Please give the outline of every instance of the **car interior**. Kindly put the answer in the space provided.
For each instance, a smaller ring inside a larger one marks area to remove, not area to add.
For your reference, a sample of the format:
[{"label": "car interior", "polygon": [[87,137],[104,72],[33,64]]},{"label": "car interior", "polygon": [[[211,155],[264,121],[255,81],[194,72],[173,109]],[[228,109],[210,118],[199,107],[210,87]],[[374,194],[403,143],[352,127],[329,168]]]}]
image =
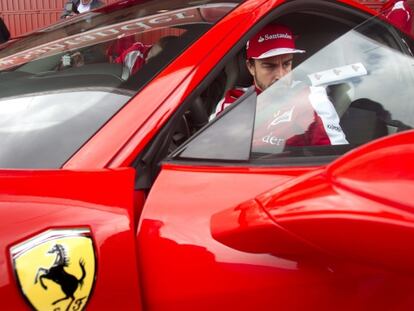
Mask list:
[{"label": "car interior", "polygon": [[[205,90],[194,99],[186,114],[190,124],[195,126],[187,132],[193,133],[208,123],[209,117],[214,110],[216,105],[224,95],[227,90],[237,87],[247,88],[253,84],[253,80],[247,69],[245,62],[246,60],[244,44],[242,49],[236,52],[234,56],[227,59],[224,67],[216,78],[207,86]],[[324,20],[320,23],[316,23],[312,22],[315,17],[313,14],[303,13],[293,13],[284,16],[276,20],[280,23],[290,26],[294,33],[300,34],[296,40],[297,46],[306,48],[306,54],[298,54],[294,60],[294,68],[318,51],[322,47],[334,40],[340,35],[345,33],[355,25],[340,24],[335,20],[331,20],[327,18],[317,17]],[[341,90],[335,87],[331,92],[331,96],[340,99]],[[307,77],[297,77],[301,79]]]},{"label": "car interior", "polygon": [[[368,98],[359,98],[353,93],[355,81],[349,80],[326,85],[326,91],[340,118],[340,123],[350,144],[349,148],[337,147],[340,154],[356,146],[383,136],[412,128],[400,121],[392,119],[391,113],[384,108],[380,103],[376,103]],[[307,51],[303,54],[296,54],[294,60],[294,68],[313,56],[321,49],[365,21],[365,17],[348,13],[354,18],[344,18],[343,14],[329,14],[329,9],[325,14],[310,12],[295,12],[278,17],[275,21],[289,26],[297,36],[296,41],[297,46]],[[217,76],[200,94],[195,97],[184,115],[189,128],[186,133],[193,134],[203,126],[207,125],[209,121],[208,117],[214,110],[217,103],[224,95],[227,90],[236,87],[247,87],[252,85],[252,78],[248,72],[245,63],[245,49],[243,48],[226,60],[223,68]],[[382,35],[378,34],[378,29],[369,24],[359,30],[372,38],[393,48],[407,53],[407,47],[403,46],[398,42],[400,34],[393,29],[377,23],[373,25],[384,28]],[[294,73],[297,79],[309,83],[307,76],[301,72],[300,67]],[[184,141],[185,135],[180,135]],[[318,23],[314,23],[315,19],[318,19]],[[331,147],[328,152],[333,152]],[[323,151],[323,147],[318,147]]]},{"label": "car interior", "polygon": [[[226,91],[235,87],[247,87],[252,85],[252,78],[248,72],[245,63],[245,45],[249,38],[267,23],[276,22],[288,25],[297,36],[296,43],[301,49],[305,49],[307,53],[295,56],[294,65],[296,78],[308,83],[306,72],[300,71],[300,65],[313,56],[322,48],[358,26],[358,31],[375,41],[388,46],[405,54],[411,54],[412,42],[392,27],[374,19],[373,22],[369,23],[370,16],[337,3],[306,0],[299,3],[300,7],[287,3],[283,5],[281,10],[270,15],[252,28],[243,38],[220,62],[181,106],[176,113],[135,161],[133,165],[137,170],[136,189],[149,189],[159,170],[161,161],[178,159],[191,162],[191,158],[179,157],[186,147],[195,142],[200,133],[213,127],[215,122],[224,117],[225,113],[210,122],[209,117]],[[283,153],[265,157],[250,155],[250,163],[260,164],[260,160],[265,160],[265,165],[307,165],[326,164],[354,147],[380,137],[407,129],[411,127],[393,117],[382,105],[367,98],[355,96],[354,81],[340,81],[325,87],[326,91],[341,119],[340,124],[348,140],[350,145],[326,146],[307,146],[290,150]],[[204,161],[210,165],[222,165],[223,161],[211,159]],[[243,165],[244,161],[235,159],[233,165]],[[242,102],[244,97],[231,106],[236,107],[238,102]],[[234,108],[230,107],[228,114]]]}]

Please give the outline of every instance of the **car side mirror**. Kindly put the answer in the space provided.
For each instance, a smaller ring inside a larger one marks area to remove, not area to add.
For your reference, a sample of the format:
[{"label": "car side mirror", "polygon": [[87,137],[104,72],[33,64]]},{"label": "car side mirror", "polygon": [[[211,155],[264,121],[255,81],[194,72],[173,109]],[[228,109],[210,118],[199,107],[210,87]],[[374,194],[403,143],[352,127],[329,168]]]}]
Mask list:
[{"label": "car side mirror", "polygon": [[10,33],[7,26],[6,25],[1,17],[0,18],[0,43],[2,43],[7,42],[10,38]]},{"label": "car side mirror", "polygon": [[324,258],[331,257],[406,271],[414,272],[414,202],[412,195],[414,188],[414,130],[389,136],[358,148],[340,158],[327,167],[314,171],[290,181],[288,185],[282,185],[232,209],[223,211],[213,216],[211,220],[211,229],[213,237],[223,244],[242,251],[256,253],[268,253],[286,258],[305,259],[310,256]]}]

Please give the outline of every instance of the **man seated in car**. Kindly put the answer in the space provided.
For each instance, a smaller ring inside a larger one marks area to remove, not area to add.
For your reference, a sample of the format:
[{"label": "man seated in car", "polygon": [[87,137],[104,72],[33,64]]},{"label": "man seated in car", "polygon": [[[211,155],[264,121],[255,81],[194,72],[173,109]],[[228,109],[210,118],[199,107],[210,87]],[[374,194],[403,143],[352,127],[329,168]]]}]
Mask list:
[{"label": "man seated in car", "polygon": [[[267,94],[271,96],[270,100],[258,100],[256,114],[255,131],[253,141],[253,146],[262,146],[268,148],[274,146],[301,146],[324,145],[336,145],[348,143],[339,123],[339,118],[323,87],[314,87],[298,81],[293,81],[291,73],[294,54],[306,52],[295,47],[294,35],[287,26],[276,24],[268,24],[247,42],[246,50],[247,58],[246,63],[249,73],[253,76],[255,90],[258,95],[271,87]],[[213,119],[245,93],[247,89],[232,89],[227,92],[224,97],[218,104],[210,119]]]}]

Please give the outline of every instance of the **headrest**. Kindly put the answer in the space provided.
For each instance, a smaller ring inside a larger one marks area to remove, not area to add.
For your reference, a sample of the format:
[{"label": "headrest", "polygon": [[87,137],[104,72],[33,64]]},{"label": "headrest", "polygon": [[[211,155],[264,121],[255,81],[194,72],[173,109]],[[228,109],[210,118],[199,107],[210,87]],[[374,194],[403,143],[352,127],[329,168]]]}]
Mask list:
[{"label": "headrest", "polygon": [[253,85],[253,79],[247,68],[246,63],[246,58],[245,51],[244,49],[241,51],[227,63],[225,67],[225,71],[227,78],[226,85],[225,89],[226,91],[235,87],[248,87]]}]

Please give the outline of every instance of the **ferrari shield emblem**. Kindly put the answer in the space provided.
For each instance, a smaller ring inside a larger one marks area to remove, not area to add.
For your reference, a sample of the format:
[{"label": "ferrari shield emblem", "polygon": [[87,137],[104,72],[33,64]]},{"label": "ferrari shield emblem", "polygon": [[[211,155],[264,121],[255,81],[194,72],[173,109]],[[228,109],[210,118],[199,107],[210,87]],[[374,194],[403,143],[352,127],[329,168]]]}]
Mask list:
[{"label": "ferrari shield emblem", "polygon": [[78,229],[49,230],[31,239],[21,243],[11,248],[11,254],[16,277],[22,293],[35,310],[72,311],[83,310],[90,296],[95,278],[95,271],[96,267],[93,243],[89,229]]}]

